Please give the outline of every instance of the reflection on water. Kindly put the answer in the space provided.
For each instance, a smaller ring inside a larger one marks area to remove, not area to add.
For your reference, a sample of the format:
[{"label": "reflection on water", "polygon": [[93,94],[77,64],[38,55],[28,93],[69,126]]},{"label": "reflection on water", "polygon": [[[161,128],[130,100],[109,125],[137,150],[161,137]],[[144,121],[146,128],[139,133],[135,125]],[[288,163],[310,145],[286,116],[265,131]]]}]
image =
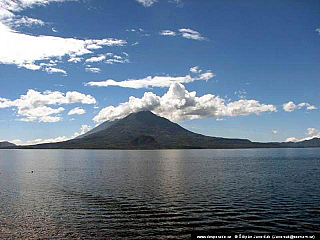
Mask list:
[{"label": "reflection on water", "polygon": [[0,238],[12,239],[25,238],[100,238],[114,239],[124,237],[132,239],[188,239],[190,230],[205,230],[241,232],[316,232],[320,233],[320,149],[255,149],[250,150],[170,150],[148,151],[106,151],[84,150],[0,150]]}]

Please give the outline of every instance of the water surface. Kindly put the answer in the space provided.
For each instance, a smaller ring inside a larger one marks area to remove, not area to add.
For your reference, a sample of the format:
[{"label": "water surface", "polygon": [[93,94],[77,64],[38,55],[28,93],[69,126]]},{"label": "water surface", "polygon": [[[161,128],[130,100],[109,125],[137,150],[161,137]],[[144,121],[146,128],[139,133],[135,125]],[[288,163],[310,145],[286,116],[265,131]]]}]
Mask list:
[{"label": "water surface", "polygon": [[214,231],[268,233],[272,232],[295,233],[320,233],[320,149],[251,149],[249,150],[170,150],[148,151],[60,150],[0,150],[0,238],[12,239],[21,238],[40,238],[83,239],[87,238],[106,239],[126,238],[131,239],[190,239],[190,231]]}]

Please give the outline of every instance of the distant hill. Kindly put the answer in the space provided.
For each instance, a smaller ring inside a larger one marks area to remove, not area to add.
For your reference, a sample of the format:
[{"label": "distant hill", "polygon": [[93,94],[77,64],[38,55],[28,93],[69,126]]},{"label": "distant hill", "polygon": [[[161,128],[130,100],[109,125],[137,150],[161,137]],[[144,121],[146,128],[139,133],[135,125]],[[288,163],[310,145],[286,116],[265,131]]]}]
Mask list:
[{"label": "distant hill", "polygon": [[56,148],[99,149],[171,149],[176,148],[180,149],[197,148],[236,148],[281,147],[279,143],[255,143],[245,139],[233,139],[210,137],[195,133],[185,129],[179,125],[170,121],[167,119],[156,115],[149,111],[141,111],[143,112],[133,113],[122,119],[111,122],[105,122],[89,132],[72,140],[58,143],[52,143],[30,146],[27,148]]},{"label": "distant hill", "polygon": [[16,145],[12,143],[5,141],[4,142],[0,142],[0,148],[17,147],[16,146]]}]

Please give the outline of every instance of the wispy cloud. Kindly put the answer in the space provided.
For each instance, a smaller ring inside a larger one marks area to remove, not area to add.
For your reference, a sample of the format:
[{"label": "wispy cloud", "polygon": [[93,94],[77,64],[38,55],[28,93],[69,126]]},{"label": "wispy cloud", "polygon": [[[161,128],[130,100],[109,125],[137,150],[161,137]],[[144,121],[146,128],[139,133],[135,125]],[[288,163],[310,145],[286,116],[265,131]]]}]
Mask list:
[{"label": "wispy cloud", "polygon": [[154,3],[158,1],[159,0],[135,0],[140,3],[145,7],[151,7]]},{"label": "wispy cloud", "polygon": [[120,53],[122,54],[117,54],[111,53],[101,54],[97,56],[93,56],[85,60],[86,63],[98,63],[100,62],[108,64],[113,64],[120,63],[118,64],[128,63],[130,62],[129,58],[129,54],[125,52]]},{"label": "wispy cloud", "polygon": [[[143,5],[145,7],[150,7],[155,3],[159,1],[157,0],[134,0],[136,1]],[[178,6],[182,6],[182,0],[167,0],[168,2],[172,2],[177,4]]]},{"label": "wispy cloud", "polygon": [[21,16],[23,17],[17,16],[13,16],[15,17],[3,19],[3,23],[8,26],[15,29],[17,28],[24,27],[42,26],[46,25],[45,24],[42,20],[33,18],[30,18],[26,16]]},{"label": "wispy cloud", "polygon": [[201,41],[205,40],[205,38],[201,36],[201,34],[197,31],[193,30],[189,28],[182,28],[177,31],[179,32],[177,32],[170,30],[162,30],[159,34],[163,36],[180,36],[185,38],[194,40]]},{"label": "wispy cloud", "polygon": [[158,34],[165,36],[175,36],[178,34],[176,32],[169,30],[163,30]]},{"label": "wispy cloud", "polygon": [[206,81],[214,77],[214,75],[211,71],[207,71],[203,73],[195,76],[193,76],[189,75],[176,77],[168,76],[153,76],[155,77],[150,76],[140,79],[130,79],[122,81],[116,81],[112,79],[107,80],[103,81],[97,82],[92,81],[87,83],[86,85],[91,86],[104,87],[113,86],[117,86],[127,88],[133,88],[137,89],[141,88],[160,87],[168,87],[173,83],[188,83],[200,80],[204,80]]},{"label": "wispy cloud", "polygon": [[264,112],[274,112],[277,110],[275,106],[270,104],[261,104],[256,100],[240,100],[232,102],[228,102],[224,99],[218,96],[208,94],[198,97],[196,96],[196,92],[188,92],[183,85],[179,83],[173,83],[165,94],[161,97],[151,92],[145,92],[142,98],[130,97],[128,102],[122,103],[115,107],[111,106],[102,109],[93,119],[96,122],[100,122],[122,118],[131,113],[137,112],[145,110],[149,110],[154,112],[173,121],[183,121],[192,119],[209,118],[213,117],[220,118],[224,116],[234,117],[237,116],[244,116],[254,114],[260,114]]}]

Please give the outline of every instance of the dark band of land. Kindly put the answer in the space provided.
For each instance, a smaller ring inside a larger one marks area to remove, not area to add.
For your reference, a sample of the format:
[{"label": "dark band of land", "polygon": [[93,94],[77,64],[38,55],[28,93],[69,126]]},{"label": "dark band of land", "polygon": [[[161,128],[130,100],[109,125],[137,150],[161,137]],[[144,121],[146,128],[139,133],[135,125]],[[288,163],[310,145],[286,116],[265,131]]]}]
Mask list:
[{"label": "dark band of land", "polygon": [[230,149],[253,148],[297,148],[320,147],[320,138],[312,138],[314,139],[298,142],[275,142],[265,143],[255,142],[245,139],[233,139],[217,137],[212,137],[194,133],[167,119],[156,115],[149,111],[141,111],[143,112],[133,113],[122,119],[113,121],[107,121],[98,126],[85,134],[70,140],[62,142],[41,144],[29,146],[17,146],[8,142],[4,142],[0,143],[0,148],[13,149]]}]

